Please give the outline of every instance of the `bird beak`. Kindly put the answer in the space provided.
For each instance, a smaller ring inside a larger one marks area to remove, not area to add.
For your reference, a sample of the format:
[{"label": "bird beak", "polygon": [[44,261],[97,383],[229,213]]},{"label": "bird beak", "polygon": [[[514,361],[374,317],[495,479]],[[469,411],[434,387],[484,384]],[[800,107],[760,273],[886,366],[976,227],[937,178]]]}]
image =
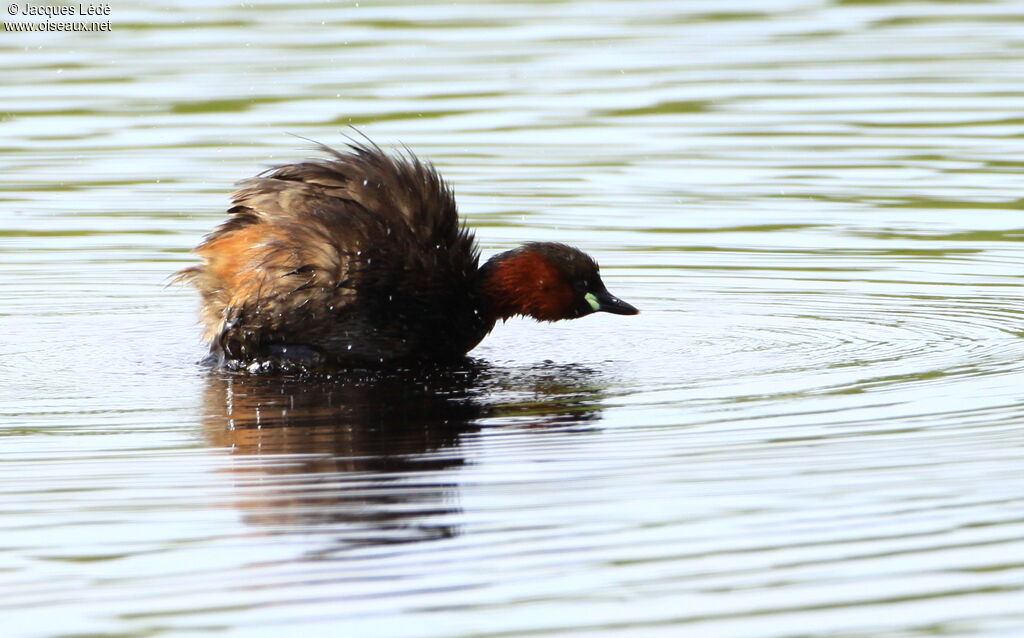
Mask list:
[{"label": "bird beak", "polygon": [[619,299],[610,293],[606,289],[596,293],[588,293],[585,297],[592,308],[597,312],[605,312],[622,315],[635,315],[639,313],[639,310],[630,304]]}]

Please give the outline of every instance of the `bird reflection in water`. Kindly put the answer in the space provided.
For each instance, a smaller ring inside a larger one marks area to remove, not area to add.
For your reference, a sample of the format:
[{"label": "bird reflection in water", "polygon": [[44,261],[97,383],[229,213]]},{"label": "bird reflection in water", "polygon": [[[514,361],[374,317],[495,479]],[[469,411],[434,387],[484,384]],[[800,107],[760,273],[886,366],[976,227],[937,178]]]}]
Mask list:
[{"label": "bird reflection in water", "polygon": [[210,445],[227,448],[234,454],[231,470],[237,474],[237,504],[247,523],[275,533],[329,530],[336,543],[327,552],[358,545],[410,542],[448,538],[459,534],[458,468],[468,464],[462,441],[485,425],[558,428],[577,427],[597,420],[604,387],[593,370],[579,366],[544,366],[525,370],[493,369],[474,363],[429,373],[348,374],[326,378],[294,378],[212,373],[205,390],[204,431]]}]

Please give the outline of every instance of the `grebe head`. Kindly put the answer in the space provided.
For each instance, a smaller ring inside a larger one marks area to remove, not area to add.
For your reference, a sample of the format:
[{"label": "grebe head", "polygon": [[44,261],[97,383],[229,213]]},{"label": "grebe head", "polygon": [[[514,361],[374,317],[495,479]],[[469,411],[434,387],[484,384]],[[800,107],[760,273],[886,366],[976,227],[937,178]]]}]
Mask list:
[{"label": "grebe head", "polygon": [[602,281],[596,261],[580,250],[560,243],[534,242],[494,256],[483,266],[483,292],[489,314],[495,319],[506,319],[515,315],[526,315],[542,321],[551,321],[579,318],[595,312],[605,312],[632,316],[640,311],[611,294]]}]

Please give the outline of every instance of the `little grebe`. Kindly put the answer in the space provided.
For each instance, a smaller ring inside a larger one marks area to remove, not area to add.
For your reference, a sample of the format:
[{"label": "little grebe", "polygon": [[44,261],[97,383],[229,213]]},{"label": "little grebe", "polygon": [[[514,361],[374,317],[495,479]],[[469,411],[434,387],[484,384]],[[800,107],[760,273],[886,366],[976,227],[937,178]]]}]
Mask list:
[{"label": "little grebe", "polygon": [[318,145],[330,158],[280,166],[239,184],[228,218],[196,248],[204,263],[179,271],[177,279],[191,283],[201,292],[205,339],[210,345],[209,362],[226,367],[359,366],[415,360],[456,360],[474,348],[499,320],[522,314],[543,321],[578,318],[599,311],[632,316],[639,310],[607,292],[596,262],[582,251],[559,243],[535,242],[496,255],[479,268],[479,251],[472,232],[460,224],[453,193],[432,166],[410,153],[392,157],[370,142],[350,144],[345,152]]}]

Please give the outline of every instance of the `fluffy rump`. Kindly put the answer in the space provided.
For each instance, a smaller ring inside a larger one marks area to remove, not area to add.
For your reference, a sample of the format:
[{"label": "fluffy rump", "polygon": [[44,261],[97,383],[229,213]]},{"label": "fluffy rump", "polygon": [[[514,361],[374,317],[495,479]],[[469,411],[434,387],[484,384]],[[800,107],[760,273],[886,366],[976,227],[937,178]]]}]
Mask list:
[{"label": "fluffy rump", "polygon": [[193,285],[202,293],[202,319],[211,351],[223,361],[254,359],[274,344],[301,344],[332,356],[369,359],[400,358],[404,356],[436,355],[437,339],[473,342],[446,345],[463,353],[482,338],[481,326],[457,325],[475,313],[479,254],[472,233],[460,225],[453,193],[433,167],[410,153],[389,155],[370,142],[351,144],[343,151],[317,145],[328,157],[275,167],[239,184],[226,220],[195,249],[204,263],[181,271],[177,278]]}]

